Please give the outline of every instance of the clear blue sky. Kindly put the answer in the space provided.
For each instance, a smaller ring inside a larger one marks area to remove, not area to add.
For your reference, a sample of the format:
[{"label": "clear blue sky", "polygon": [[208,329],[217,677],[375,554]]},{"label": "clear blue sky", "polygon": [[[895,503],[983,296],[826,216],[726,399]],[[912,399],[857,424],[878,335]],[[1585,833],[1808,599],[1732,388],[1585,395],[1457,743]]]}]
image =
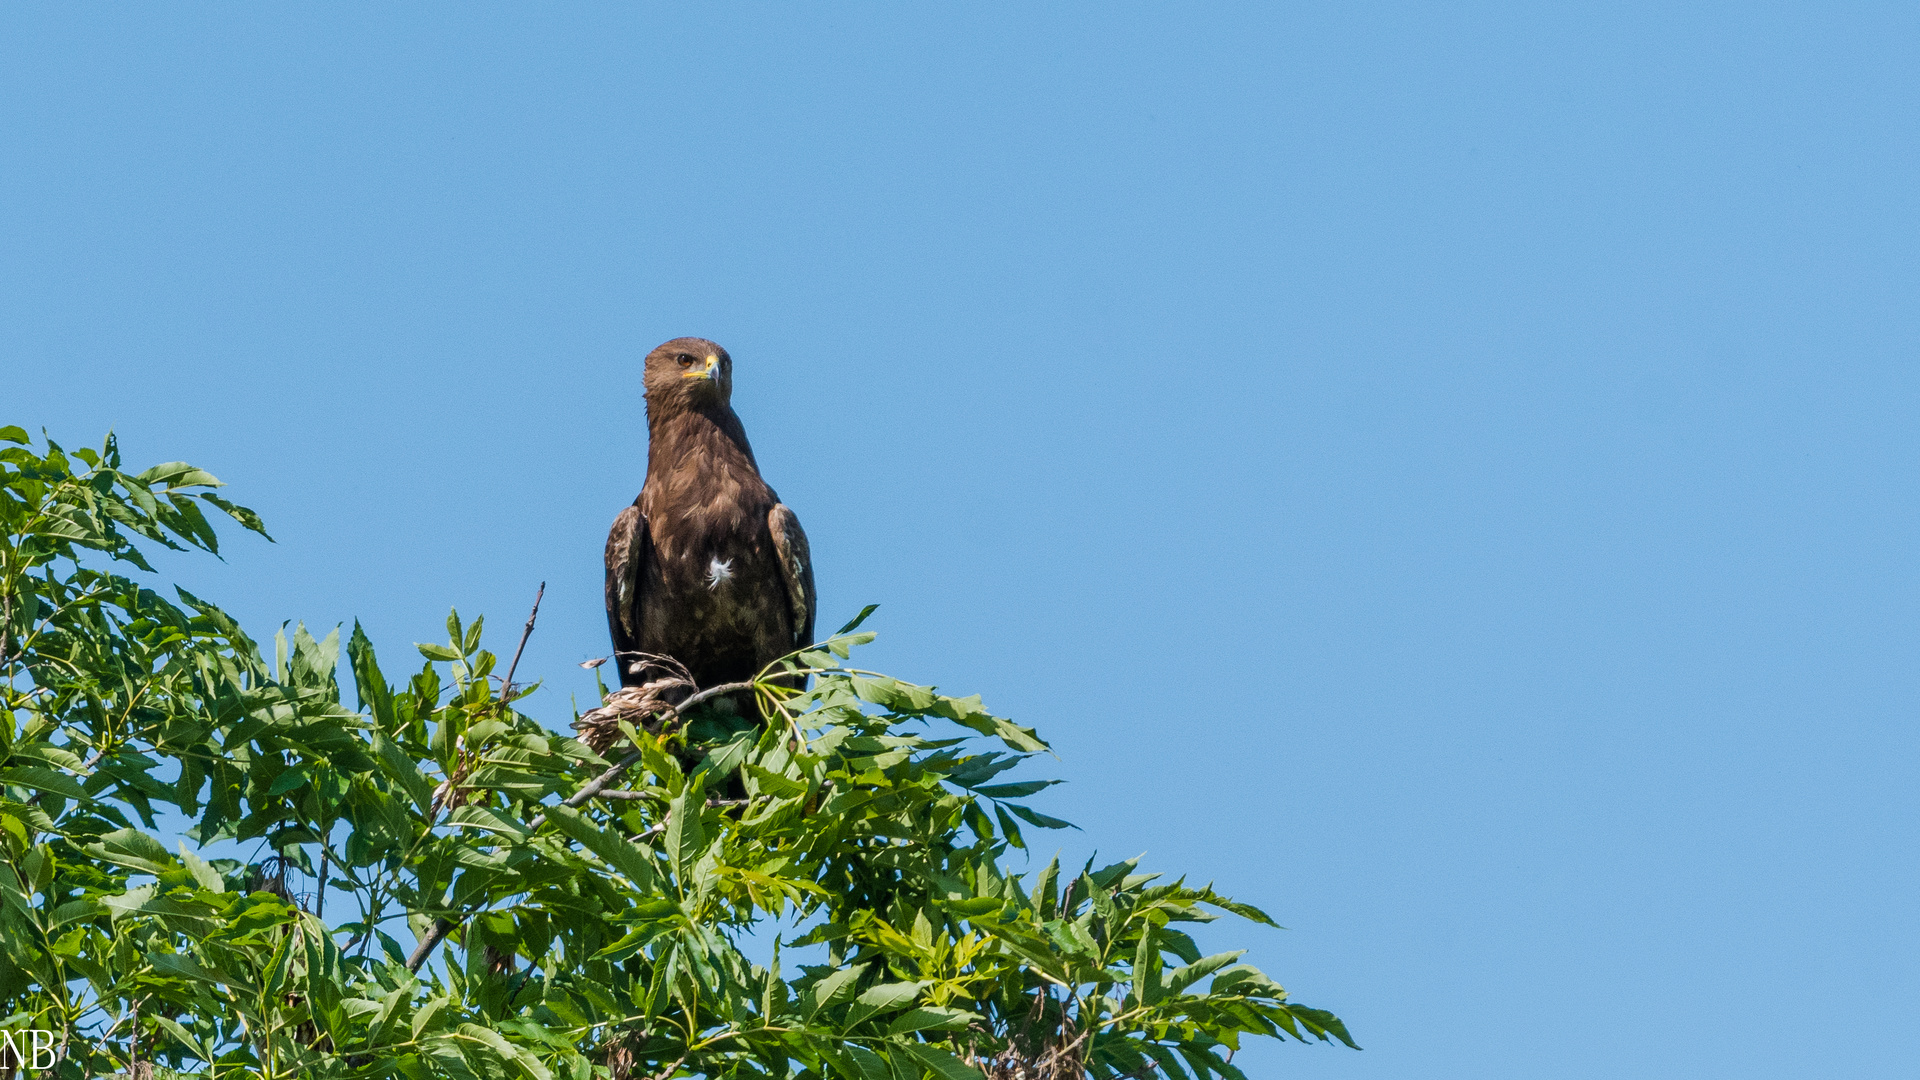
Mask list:
[{"label": "clear blue sky", "polygon": [[0,418],[89,444],[112,425],[136,462],[190,458],[264,513],[279,544],[234,540],[228,563],[169,564],[255,627],[361,619],[396,664],[458,604],[509,643],[539,580],[550,589],[523,671],[550,679],[535,709],[558,724],[604,642],[598,564],[605,527],[643,479],[639,358],[671,335],[712,336],[736,357],[737,402],[767,475],[809,530],[829,619],[880,601],[876,666],[987,700],[1053,738],[1067,784],[1040,804],[1086,827],[1061,843],[1211,877],[1293,929],[1235,933],[1301,1000],[1340,1011],[1367,1050],[1293,1046],[1247,1054],[1254,1075],[1344,1078],[1892,1077],[1920,1059],[1920,737],[1915,733],[1920,451],[1916,231],[1920,10],[1909,4],[1477,4],[930,6],[470,5],[10,7],[0,18]]}]

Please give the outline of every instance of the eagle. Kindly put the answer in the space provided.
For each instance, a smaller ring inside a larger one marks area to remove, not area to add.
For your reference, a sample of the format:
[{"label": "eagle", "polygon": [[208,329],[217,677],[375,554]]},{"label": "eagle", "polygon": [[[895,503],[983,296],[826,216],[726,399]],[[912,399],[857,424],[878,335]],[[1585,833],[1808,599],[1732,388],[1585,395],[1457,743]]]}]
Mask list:
[{"label": "eagle", "polygon": [[712,341],[688,337],[665,342],[646,356],[643,374],[649,443],[646,477],[637,499],[614,520],[605,549],[605,603],[621,686],[638,688],[676,663],[678,675],[703,688],[751,679],[773,661],[813,642],[816,595],[808,542],[796,516],[762,478],[741,421],[731,406],[732,362],[728,352]]}]

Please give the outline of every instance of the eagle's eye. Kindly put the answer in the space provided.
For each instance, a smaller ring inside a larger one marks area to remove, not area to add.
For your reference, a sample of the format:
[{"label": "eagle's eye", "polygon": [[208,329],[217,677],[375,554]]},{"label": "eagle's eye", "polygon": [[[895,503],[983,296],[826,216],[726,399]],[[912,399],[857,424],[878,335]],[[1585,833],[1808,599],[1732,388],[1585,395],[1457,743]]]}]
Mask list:
[{"label": "eagle's eye", "polygon": [[677,359],[678,363],[684,368],[691,367],[695,362],[695,358],[687,354],[678,354]]}]

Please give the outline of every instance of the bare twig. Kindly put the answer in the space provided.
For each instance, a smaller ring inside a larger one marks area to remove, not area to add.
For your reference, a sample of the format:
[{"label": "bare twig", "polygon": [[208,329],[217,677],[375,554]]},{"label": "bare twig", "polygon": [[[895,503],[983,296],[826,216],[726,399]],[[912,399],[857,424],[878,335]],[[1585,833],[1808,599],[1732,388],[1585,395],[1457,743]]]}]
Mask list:
[{"label": "bare twig", "polygon": [[13,592],[9,582],[0,582],[0,673],[4,673],[11,682],[12,665],[8,651],[13,602]]},{"label": "bare twig", "polygon": [[[463,734],[457,741],[456,761],[451,775],[436,788],[428,814],[430,823],[442,808],[453,809],[465,804],[468,792],[463,786],[471,768],[472,754]],[[513,678],[527,642],[534,628],[545,585],[541,581],[528,619],[509,667],[500,687],[499,706],[510,711],[514,685]]]},{"label": "bare twig", "polygon": [[504,704],[510,700],[513,686],[513,677],[527,641],[534,628],[545,585],[543,580],[538,588],[533,606],[501,688],[501,700]]}]

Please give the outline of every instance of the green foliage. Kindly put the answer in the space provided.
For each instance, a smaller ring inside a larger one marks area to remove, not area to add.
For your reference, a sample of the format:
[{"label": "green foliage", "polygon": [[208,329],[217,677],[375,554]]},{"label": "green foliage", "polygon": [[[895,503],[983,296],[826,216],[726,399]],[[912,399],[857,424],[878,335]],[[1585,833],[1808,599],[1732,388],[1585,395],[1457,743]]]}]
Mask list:
[{"label": "green foliage", "polygon": [[[0,430],[0,885],[0,1010],[7,1026],[60,1032],[63,1078],[149,1068],[224,1075],[559,1080],[678,1076],[961,1080],[981,1076],[1242,1076],[1229,1059],[1243,1035],[1351,1041],[1333,1015],[1300,1006],[1235,952],[1205,957],[1179,927],[1228,913],[1270,924],[1259,910],[1119,864],[1064,873],[1056,860],[1029,882],[1001,868],[1032,830],[1065,826],[1021,802],[1050,784],[1003,777],[1044,745],[1039,736],[964,699],[849,666],[860,623],[772,670],[812,675],[810,691],[759,681],[763,722],[748,723],[715,700],[632,724],[613,760],[519,712],[526,689],[502,688],[479,621],[449,617],[447,642],[418,645],[424,665],[393,684],[357,624],[344,648],[356,705],[342,701],[339,634],[279,633],[270,658],[219,609],[179,589],[171,601],[115,569],[149,570],[135,541],[216,552],[208,509],[261,533],[256,516],[213,495],[214,477],[181,463],[126,474],[111,438],[100,452],[34,451],[21,428]],[[751,962],[741,942],[772,927],[823,962],[790,970]],[[188,840],[170,849],[155,836],[166,822]]]}]

